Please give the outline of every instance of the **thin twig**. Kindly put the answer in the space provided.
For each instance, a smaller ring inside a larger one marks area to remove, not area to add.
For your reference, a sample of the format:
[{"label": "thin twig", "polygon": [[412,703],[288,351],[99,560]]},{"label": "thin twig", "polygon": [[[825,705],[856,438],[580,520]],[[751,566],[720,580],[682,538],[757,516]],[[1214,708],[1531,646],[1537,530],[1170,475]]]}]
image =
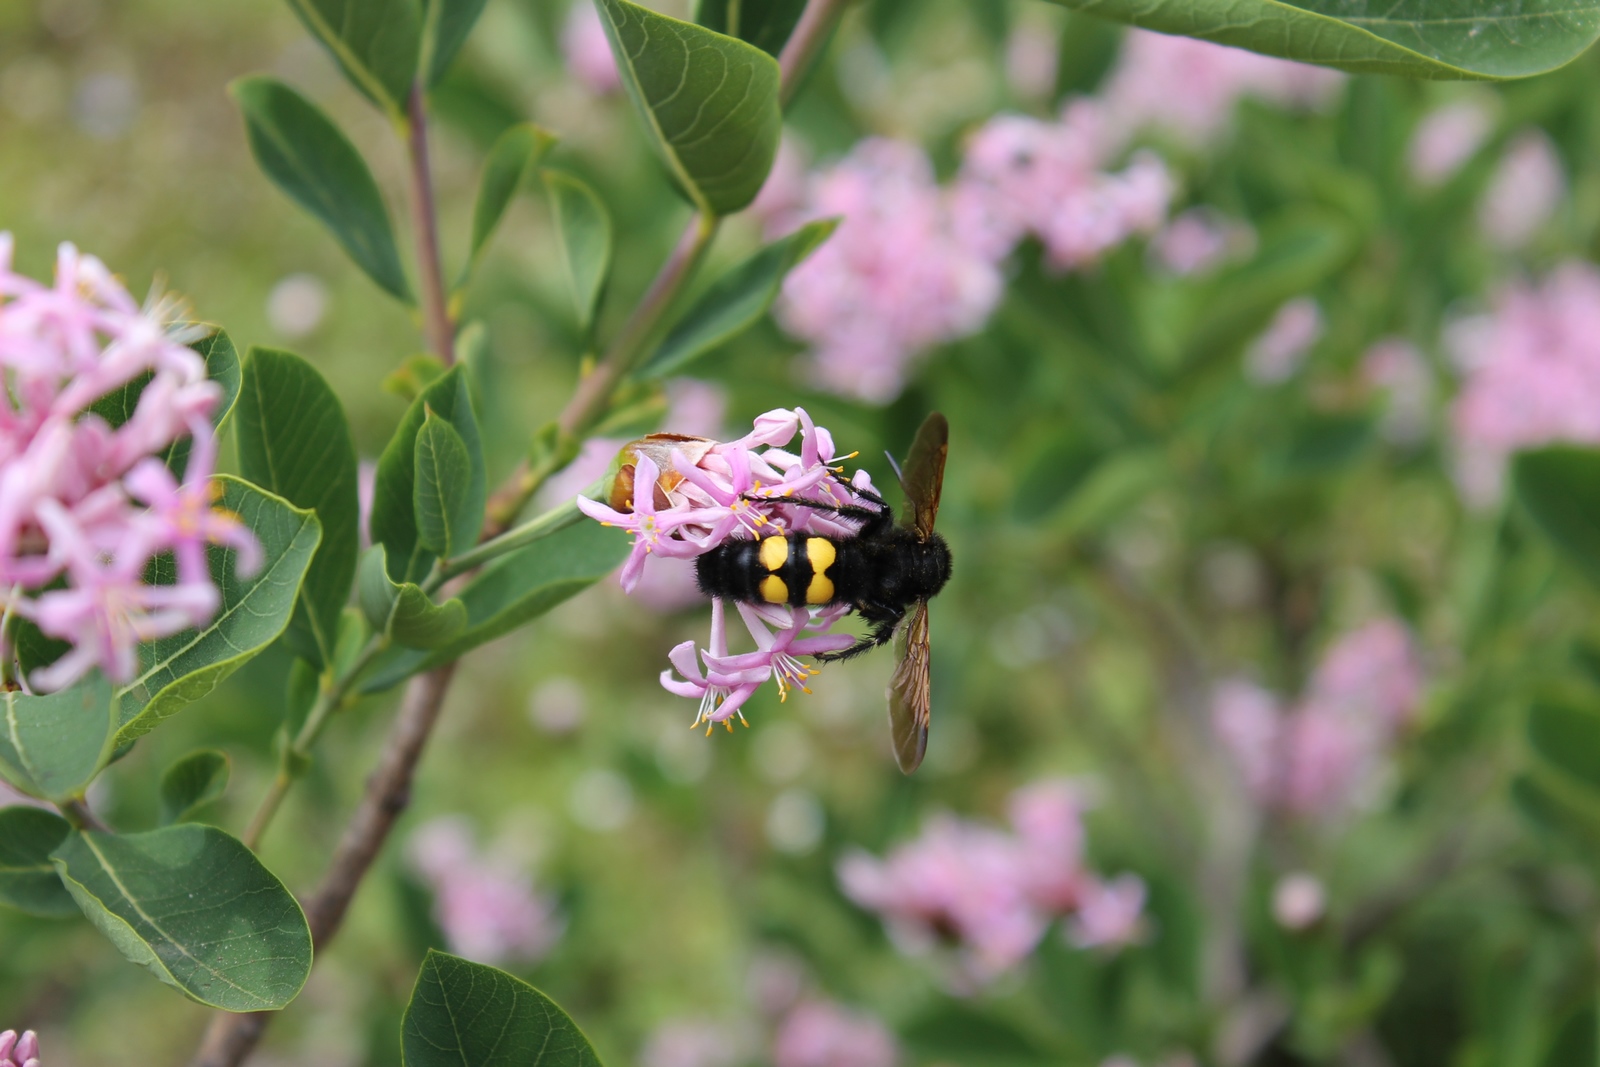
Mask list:
[{"label": "thin twig", "polygon": [[443,279],[438,233],[437,214],[430,169],[425,98],[421,82],[413,84],[408,100],[408,143],[411,171],[411,193],[412,219],[416,242],[421,307],[426,335],[435,354],[447,365],[454,362],[454,328],[449,313],[448,292]]},{"label": "thin twig", "polygon": [[806,6],[796,27],[779,56],[781,77],[780,90],[780,104],[786,108],[803,83],[816,58],[830,38],[849,0],[813,0]]}]

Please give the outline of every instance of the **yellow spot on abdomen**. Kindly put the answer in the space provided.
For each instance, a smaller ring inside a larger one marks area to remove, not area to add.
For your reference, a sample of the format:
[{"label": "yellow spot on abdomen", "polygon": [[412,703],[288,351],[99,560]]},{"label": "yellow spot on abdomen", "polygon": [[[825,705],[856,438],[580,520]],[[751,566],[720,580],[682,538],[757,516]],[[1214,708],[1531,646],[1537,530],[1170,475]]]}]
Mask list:
[{"label": "yellow spot on abdomen", "polygon": [[759,557],[761,562],[769,572],[775,572],[781,569],[787,561],[789,553],[789,544],[787,538],[783,536],[770,536],[762,540],[759,550]]},{"label": "yellow spot on abdomen", "polygon": [[811,580],[808,586],[806,596],[806,603],[813,605],[825,604],[832,600],[834,593],[834,583],[823,574],[817,573]]},{"label": "yellow spot on abdomen", "polygon": [[815,575],[825,575],[836,559],[836,548],[828,539],[817,537],[807,538],[806,547],[806,553]]},{"label": "yellow spot on abdomen", "polygon": [[[786,583],[776,575],[769,575],[760,582],[759,590],[762,597],[766,602],[773,604],[782,604],[788,601],[788,589]],[[765,543],[762,550],[765,552]]]}]

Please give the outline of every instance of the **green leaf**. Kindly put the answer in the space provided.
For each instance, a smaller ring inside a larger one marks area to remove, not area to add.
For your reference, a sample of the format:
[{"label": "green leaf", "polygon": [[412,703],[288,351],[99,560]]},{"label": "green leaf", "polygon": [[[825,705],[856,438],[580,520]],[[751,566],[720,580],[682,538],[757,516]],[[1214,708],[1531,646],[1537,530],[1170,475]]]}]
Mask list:
[{"label": "green leaf", "polygon": [[405,648],[430,649],[444,645],[459,634],[467,622],[466,607],[455,597],[437,606],[418,585],[411,583],[396,584],[388,576],[383,545],[373,547],[362,561],[359,585],[359,599],[364,613],[375,632],[388,635]]},{"label": "green leaf", "polygon": [[613,229],[610,215],[603,202],[590,186],[575,176],[559,170],[546,170],[541,173],[548,193],[558,246],[564,262],[577,321],[580,328],[587,331],[592,322],[609,273],[613,242]]},{"label": "green leaf", "polygon": [[805,0],[701,0],[696,6],[694,21],[707,28],[746,41],[777,58],[805,10]]},{"label": "green leaf", "polygon": [[1530,707],[1527,726],[1527,737],[1532,750],[1548,764],[1600,794],[1600,715],[1591,710],[1549,700],[1539,700]]},{"label": "green leaf", "polygon": [[289,86],[269,77],[259,76],[236,80],[229,88],[244,113],[250,146],[261,170],[287,195],[324,224],[351,257],[377,285],[405,303],[412,303],[411,292],[401,264],[387,210],[377,185],[360,154],[324,112]]},{"label": "green leaf", "polygon": [[290,5],[311,33],[329,51],[352,84],[369,99],[397,115],[405,113],[407,98],[418,68],[423,13],[417,0],[289,0]]},{"label": "green leaf", "polygon": [[204,805],[216,800],[224,793],[230,777],[230,762],[226,754],[216,750],[199,750],[185,756],[170,766],[163,774],[160,785],[160,823],[165,826],[182,821]]},{"label": "green leaf", "polygon": [[1566,840],[1591,857],[1600,849],[1600,811],[1591,803],[1586,803],[1571,794],[1572,790],[1549,781],[1546,775],[1522,774],[1512,782],[1510,789],[1512,803],[1525,819],[1545,832]]},{"label": "green leaf", "polygon": [[223,399],[212,415],[212,423],[219,426],[233,410],[241,390],[242,372],[236,348],[225,330],[216,327],[212,333],[189,345],[205,359],[208,378],[223,387]]},{"label": "green leaf", "polygon": [[76,830],[52,855],[55,867],[85,916],[131,961],[149,969],[157,978],[204,1005],[235,1012],[281,1009],[294,999],[306,981],[313,957],[310,933],[300,906],[278,879],[240,842],[217,828],[189,824],[129,835]]},{"label": "green leaf", "polygon": [[419,538],[423,545],[445,560],[474,544],[482,521],[484,500],[472,501],[467,498],[471,477],[471,460],[461,436],[450,423],[425,409],[424,422],[417,435],[415,460],[414,505]]},{"label": "green leaf", "polygon": [[1512,481],[1516,498],[1560,554],[1594,581],[1600,582],[1600,449],[1562,446],[1521,453],[1512,462]]},{"label": "green leaf", "polygon": [[350,594],[359,550],[359,508],[357,488],[357,456],[342,404],[317,370],[299,356],[283,351],[253,346],[245,360],[236,431],[240,469],[246,479],[297,506],[315,511],[323,536],[301,587],[300,597],[286,637],[295,653],[321,667],[332,653],[340,613]]},{"label": "green leaf", "polygon": [[469,259],[463,275],[469,274],[516,194],[525,187],[535,167],[558,139],[555,135],[532,123],[520,123],[501,134],[490,150],[483,169],[473,215]]},{"label": "green leaf", "polygon": [[459,594],[467,614],[467,627],[458,637],[432,653],[394,652],[382,658],[363,687],[368,692],[384,689],[418,671],[456,659],[467,651],[523,625],[585,589],[615,569],[631,550],[626,536],[592,522],[580,522],[497,559],[477,574]]},{"label": "green leaf", "polygon": [[425,83],[431,87],[443,77],[481,14],[488,0],[425,0],[426,5],[420,70],[425,72]]},{"label": "green leaf", "polygon": [[81,793],[108,761],[114,746],[111,739],[117,724],[110,688],[98,671],[76,685],[53,694],[35,696],[12,690],[0,695],[0,775],[26,794],[60,802]]},{"label": "green leaf", "polygon": [[378,461],[371,518],[372,542],[386,546],[389,572],[396,582],[423,580],[435,557],[419,539],[415,515],[415,495],[417,438],[428,411],[450,423],[466,446],[471,463],[467,499],[476,502],[480,522],[487,495],[487,481],[480,438],[465,377],[458,365],[433,382],[410,406]]},{"label": "green leaf", "polygon": [[[403,359],[400,366],[386,375],[381,384],[384,390],[400,397],[409,403],[417,398],[430,383],[442,376],[446,369],[445,364],[436,356],[430,353],[415,353]],[[459,348],[459,336],[457,342]]]},{"label": "green leaf", "polygon": [[774,57],[743,41],[659,14],[625,0],[597,0],[622,79],[655,148],[686,196],[706,215],[726,215],[746,207],[758,194],[776,155],[782,122],[779,98],[780,72]]},{"label": "green leaf", "polygon": [[209,552],[210,571],[222,594],[220,612],[206,627],[185,631],[145,646],[141,676],[119,692],[121,723],[114,742],[119,746],[138,738],[191,703],[210,693],[230,674],[269,645],[285,630],[293,611],[300,586],[321,538],[318,517],[239,479],[220,475],[221,505],[237,514],[255,534],[263,551],[261,569],[247,579],[235,571],[233,552],[213,547]]},{"label": "green leaf", "polygon": [[426,955],[402,1022],[402,1067],[597,1067],[601,1062],[582,1030],[560,1007],[534,987],[496,968],[432,950]]},{"label": "green leaf", "polygon": [[779,294],[784,278],[829,237],[838,224],[837,218],[810,222],[793,233],[765,247],[718,278],[673,327],[661,345],[638,372],[647,380],[677,373],[692,360],[744,332],[764,316]]},{"label": "green leaf", "polygon": [[77,914],[77,906],[58,876],[49,856],[71,832],[71,826],[58,815],[38,808],[16,806],[0,808],[0,903],[33,915],[59,917]]},{"label": "green leaf", "polygon": [[1169,34],[1197,37],[1275,56],[1334,67],[1352,72],[1436,79],[1524,77],[1561,67],[1586,50],[1600,34],[1600,6],[1593,0],[1535,0],[1512,7],[1478,0],[1411,0],[1398,4],[1350,0],[1143,0],[1055,0],[1075,10]]}]

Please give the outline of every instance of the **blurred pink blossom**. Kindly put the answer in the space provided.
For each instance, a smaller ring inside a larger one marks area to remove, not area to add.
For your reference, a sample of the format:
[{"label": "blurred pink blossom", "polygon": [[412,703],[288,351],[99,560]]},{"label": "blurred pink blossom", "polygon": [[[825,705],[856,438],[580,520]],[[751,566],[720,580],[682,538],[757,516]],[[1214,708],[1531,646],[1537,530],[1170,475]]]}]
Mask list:
[{"label": "blurred pink blossom", "polygon": [[789,333],[809,343],[816,382],[828,389],[874,403],[888,402],[901,392],[913,357],[934,345],[967,336],[980,329],[1001,296],[1002,281],[994,262],[958,239],[945,193],[936,183],[930,161],[918,146],[874,137],[860,142],[842,161],[811,176],[804,207],[791,222],[839,216],[842,220],[833,235],[786,278],[777,310],[778,321]]},{"label": "blurred pink blossom", "polygon": [[1253,229],[1246,223],[1228,218],[1210,207],[1201,206],[1186,210],[1171,220],[1155,235],[1150,247],[1153,260],[1169,274],[1187,276],[1205,273],[1232,260],[1246,258],[1253,252],[1256,241]]},{"label": "blurred pink blossom", "polygon": [[[881,914],[892,939],[902,951],[919,956],[942,946],[955,950],[962,982],[984,984],[1015,967],[1033,951],[1055,918],[1078,914],[1074,931],[1110,948],[1123,943],[1138,913],[1130,874],[1104,884],[1083,866],[1081,813],[1087,805],[1081,785],[1060,779],[1037,783],[1014,793],[1009,806],[1015,834],[945,814],[931,816],[917,839],[893,847],[882,861],[858,849],[842,857],[837,872],[842,889],[856,904]],[[1081,914],[1092,895],[1095,908],[1086,917]],[[1142,906],[1142,883],[1136,901]]]},{"label": "blurred pink blossom", "polygon": [[1447,331],[1445,343],[1464,377],[1450,416],[1456,447],[1456,479],[1466,502],[1477,508],[1489,507],[1500,498],[1506,461],[1512,452],[1555,442],[1600,443],[1600,270],[1587,263],[1572,261],[1557,268],[1542,284],[1512,282],[1495,294],[1492,312],[1457,322]]},{"label": "blurred pink blossom", "polygon": [[1149,126],[1158,127],[1175,139],[1197,146],[1211,141],[1229,124],[1236,102],[1245,95],[1285,107],[1316,108],[1324,105],[1341,89],[1346,76],[1327,69],[1276,59],[1187,37],[1168,36],[1143,30],[1128,31],[1118,60],[1101,94],[1111,128],[1130,131]]},{"label": "blurred pink blossom", "polygon": [[[6,375],[7,402],[0,404],[0,588],[11,589],[8,609],[74,646],[52,665],[36,670],[28,681],[44,691],[69,685],[97,666],[113,681],[128,682],[138,669],[138,645],[209,621],[221,603],[204,555],[211,543],[233,547],[237,572],[248,577],[260,564],[260,546],[238,516],[216,506],[218,488],[211,479],[217,449],[210,417],[222,396],[221,386],[207,379],[204,359],[186,344],[205,335],[205,328],[178,324],[183,308],[172,299],[153,299],[141,308],[98,259],[61,244],[53,287],[43,285],[12,271],[12,238],[0,233],[0,367]],[[114,428],[91,405],[147,373],[150,377],[127,421]],[[159,586],[143,584],[148,561],[168,551],[177,554],[176,584]],[[167,469],[160,455],[185,436],[194,439],[182,485]]]},{"label": "blurred pink blossom", "polygon": [[1008,85],[1016,96],[1022,101],[1048,101],[1056,87],[1061,41],[1060,31],[1056,22],[1044,16],[1039,8],[1029,7],[1017,11],[1006,42],[1004,70]]},{"label": "blurred pink blossom", "polygon": [[1494,128],[1494,112],[1488,98],[1473,97],[1444,104],[1425,115],[1415,128],[1408,149],[1408,166],[1413,177],[1425,188],[1443,184],[1475,155],[1488,139]]},{"label": "blurred pink blossom", "polygon": [[1137,153],[1124,170],[1114,173],[1104,169],[1116,145],[1099,108],[1093,101],[1070,102],[1055,123],[1012,114],[992,118],[970,138],[953,197],[957,225],[966,244],[998,262],[1024,237],[1031,234],[1043,243],[1050,265],[1059,270],[1082,268],[1135,235],[1153,233],[1163,222],[1174,184],[1164,164],[1150,153]]},{"label": "blurred pink blossom", "polygon": [[749,1035],[741,1029],[721,1022],[703,1019],[679,1019],[658,1026],[650,1035],[638,1056],[639,1067],[740,1067],[748,1061],[752,1051]]},{"label": "blurred pink blossom", "polygon": [[1281,877],[1275,887],[1272,899],[1272,913],[1278,924],[1289,930],[1303,930],[1320,920],[1325,913],[1327,905],[1326,892],[1320,880],[1313,875],[1303,872],[1294,872]]},{"label": "blurred pink blossom", "polygon": [[1288,380],[1298,371],[1306,356],[1325,331],[1325,320],[1318,304],[1312,297],[1300,297],[1289,301],[1281,307],[1263,332],[1245,352],[1245,368],[1247,377],[1260,384],[1277,384]]},{"label": "blurred pink blossom", "polygon": [[568,69],[577,81],[596,95],[609,95],[621,90],[621,80],[600,15],[591,0],[576,0],[570,5],[561,36],[561,45]]},{"label": "blurred pink blossom", "polygon": [[0,1033],[0,1067],[41,1067],[37,1035],[32,1031],[25,1031],[19,1036],[13,1029]]},{"label": "blurred pink blossom", "polygon": [[1389,337],[1376,342],[1363,354],[1360,370],[1362,378],[1370,385],[1387,393],[1387,403],[1380,426],[1383,437],[1398,444],[1415,444],[1426,438],[1429,429],[1434,393],[1434,375],[1426,359],[1416,346],[1401,338]]},{"label": "blurred pink blossom", "polygon": [[778,151],[772,167],[759,193],[746,210],[769,231],[791,229],[797,224],[805,208],[808,192],[808,153],[795,136],[785,131],[780,141]]},{"label": "blurred pink blossom", "polygon": [[1213,695],[1211,717],[1216,734],[1239,768],[1257,802],[1304,816],[1334,815],[1357,803],[1401,731],[1410,724],[1420,705],[1425,681],[1421,660],[1412,635],[1397,619],[1379,618],[1340,637],[1325,652],[1299,702],[1292,710],[1282,711],[1275,697],[1251,683],[1234,680],[1219,685]]},{"label": "blurred pink blossom", "polygon": [[1489,182],[1479,206],[1479,225],[1491,245],[1506,250],[1514,250],[1526,245],[1553,216],[1566,194],[1567,183],[1561,160],[1551,139],[1541,129],[1529,128],[1513,138]]},{"label": "blurred pink blossom", "polygon": [[810,999],[796,1006],[781,1023],[774,1038],[772,1055],[774,1067],[894,1067],[901,1057],[894,1036],[882,1022],[872,1015],[851,1011],[833,1002]]},{"label": "blurred pink blossom", "polygon": [[1082,890],[1079,907],[1068,923],[1067,934],[1073,944],[1081,948],[1117,949],[1138,943],[1145,935],[1143,912],[1148,889],[1142,879],[1132,873],[1126,873],[1108,881],[1090,879]]},{"label": "blurred pink blossom", "polygon": [[517,865],[498,855],[479,855],[467,820],[459,817],[438,817],[422,825],[411,835],[406,851],[409,866],[429,886],[434,896],[433,916],[453,952],[484,963],[536,962],[548,954],[565,930],[551,896],[538,892]]}]

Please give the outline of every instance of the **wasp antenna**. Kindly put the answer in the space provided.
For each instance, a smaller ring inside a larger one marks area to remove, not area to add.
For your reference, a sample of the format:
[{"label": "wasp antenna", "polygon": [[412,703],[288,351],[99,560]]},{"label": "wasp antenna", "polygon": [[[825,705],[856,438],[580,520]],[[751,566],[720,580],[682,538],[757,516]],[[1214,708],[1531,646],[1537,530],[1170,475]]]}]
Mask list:
[{"label": "wasp antenna", "polygon": [[897,480],[901,485],[904,491],[904,480],[900,465],[895,459],[892,454],[886,451],[885,456],[896,476]]}]

